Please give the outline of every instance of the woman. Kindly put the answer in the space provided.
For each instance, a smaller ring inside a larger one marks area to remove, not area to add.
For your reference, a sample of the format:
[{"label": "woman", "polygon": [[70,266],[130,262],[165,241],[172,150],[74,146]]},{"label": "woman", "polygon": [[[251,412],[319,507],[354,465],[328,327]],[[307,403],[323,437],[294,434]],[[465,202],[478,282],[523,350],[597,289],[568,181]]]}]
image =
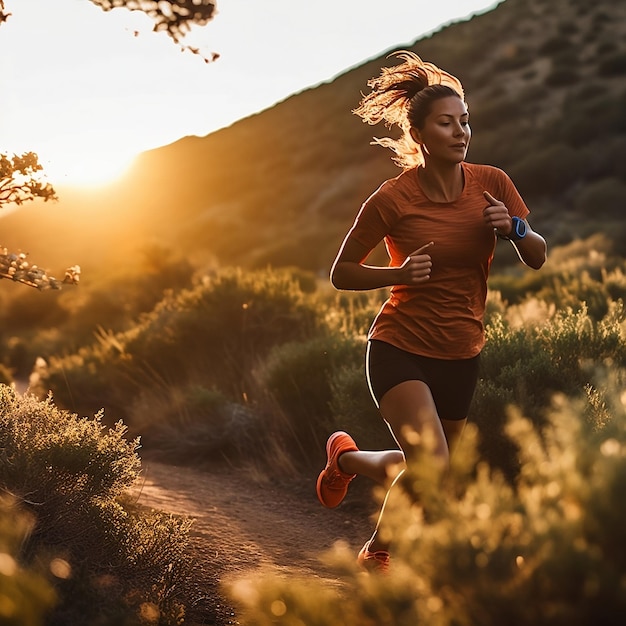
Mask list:
[{"label": "woman", "polygon": [[[529,211],[508,176],[498,168],[464,162],[471,138],[468,110],[461,85],[456,78],[409,52],[400,52],[400,64],[382,70],[380,76],[369,81],[371,89],[354,112],[371,125],[382,121],[389,127],[397,124],[403,133],[398,140],[387,138],[374,141],[395,151],[395,162],[404,169],[400,175],[383,183],[363,205],[341,247],[331,271],[332,284],[339,290],[365,290],[391,287],[389,298],[383,305],[370,330],[366,357],[368,385],[382,416],[398,444],[399,450],[361,451],[348,433],[336,432],[327,440],[327,464],[317,480],[317,494],[323,505],[332,508],[344,500],[350,481],[359,473],[389,487],[416,454],[420,441],[428,438],[433,461],[444,470],[465,425],[478,374],[478,358],[484,343],[484,317],[488,274],[498,236],[511,242],[523,263],[538,270],[546,261],[546,242],[526,221]],[[389,563],[389,548],[376,531],[359,552],[358,560],[365,568],[386,570]],[[383,239],[391,261],[387,267],[366,265],[367,256]]]}]

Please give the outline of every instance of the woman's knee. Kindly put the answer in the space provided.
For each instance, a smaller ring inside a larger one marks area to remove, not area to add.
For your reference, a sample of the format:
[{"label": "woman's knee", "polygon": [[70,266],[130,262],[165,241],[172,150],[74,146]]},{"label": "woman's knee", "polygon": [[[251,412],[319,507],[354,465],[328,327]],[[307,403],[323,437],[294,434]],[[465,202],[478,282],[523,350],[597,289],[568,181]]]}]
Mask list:
[{"label": "woman's knee", "polygon": [[437,430],[427,428],[420,434],[419,439],[414,444],[407,447],[405,454],[407,465],[411,466],[415,464],[426,462],[443,471],[448,469],[450,462],[450,454],[445,435]]},{"label": "woman's knee", "polygon": [[381,401],[380,410],[400,447],[404,452],[407,459],[417,453],[427,453],[441,460],[446,465],[449,461],[449,453],[446,437],[428,386],[421,381],[412,380],[398,385],[385,394]]},{"label": "woman's knee", "polygon": [[403,471],[406,467],[405,454],[400,450],[393,450],[388,452],[381,460],[380,473],[381,483],[391,483],[395,480],[399,473]]}]

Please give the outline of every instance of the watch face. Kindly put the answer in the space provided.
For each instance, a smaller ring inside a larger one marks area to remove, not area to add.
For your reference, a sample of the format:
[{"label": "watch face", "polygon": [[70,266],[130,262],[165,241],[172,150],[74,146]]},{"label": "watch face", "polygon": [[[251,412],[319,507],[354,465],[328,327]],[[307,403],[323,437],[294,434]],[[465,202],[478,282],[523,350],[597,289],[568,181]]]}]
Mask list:
[{"label": "watch face", "polygon": [[525,221],[519,218],[515,217],[513,219],[513,226],[514,226],[513,230],[516,238],[520,239],[525,237],[527,231],[527,227]]}]

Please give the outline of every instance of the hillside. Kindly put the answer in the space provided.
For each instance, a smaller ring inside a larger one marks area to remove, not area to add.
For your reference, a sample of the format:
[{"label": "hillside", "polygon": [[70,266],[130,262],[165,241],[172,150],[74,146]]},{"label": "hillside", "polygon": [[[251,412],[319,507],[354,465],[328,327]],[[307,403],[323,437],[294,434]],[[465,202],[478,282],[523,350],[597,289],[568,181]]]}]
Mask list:
[{"label": "hillside", "polygon": [[[59,188],[60,203],[29,206],[2,219],[2,244],[27,249],[36,260],[53,266],[80,263],[86,270],[131,264],[134,252],[155,242],[197,259],[247,267],[294,265],[325,274],[360,204],[384,178],[400,173],[383,148],[370,146],[371,137],[387,130],[367,126],[351,113],[368,81],[387,60],[383,57],[369,61],[326,83],[291,97],[269,109],[202,138],[190,137],[141,155],[125,177],[113,185],[90,192]],[[465,85],[474,136],[468,159],[504,167],[513,178],[533,211],[532,222],[554,246],[597,231],[606,231],[618,242],[625,240],[626,228],[620,212],[626,192],[626,116],[626,3],[616,0],[506,0],[491,11],[452,25],[416,42],[410,49],[459,76]]]}]

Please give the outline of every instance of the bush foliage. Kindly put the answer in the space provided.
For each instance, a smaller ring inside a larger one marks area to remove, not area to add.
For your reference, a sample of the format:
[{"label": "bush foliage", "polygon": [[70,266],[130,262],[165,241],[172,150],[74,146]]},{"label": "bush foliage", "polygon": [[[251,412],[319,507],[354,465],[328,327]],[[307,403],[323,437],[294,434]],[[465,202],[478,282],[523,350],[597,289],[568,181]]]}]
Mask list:
[{"label": "bush foliage", "polygon": [[[324,439],[335,429],[349,429],[363,448],[382,449],[394,444],[370,397],[364,374],[365,334],[386,293],[332,294],[310,275],[290,270],[244,271],[227,269],[190,277],[191,285],[167,292],[154,309],[141,313],[122,330],[96,328],[96,340],[64,354],[50,355],[33,372],[32,387],[41,397],[23,397],[3,386],[0,424],[3,484],[26,516],[19,550],[8,538],[4,551],[18,566],[9,582],[37,590],[40,613],[57,597],[52,623],[63,623],[77,613],[96,612],[112,624],[134,619],[140,610],[157,611],[163,624],[184,619],[188,579],[194,573],[186,553],[188,522],[136,511],[124,495],[140,469],[135,436],[141,435],[146,451],[177,462],[253,464],[267,473],[293,471],[309,474],[322,460]],[[293,581],[288,590],[275,580],[235,591],[252,624],[388,623],[390,613],[398,623],[472,624],[468,615],[479,615],[481,624],[496,623],[498,615],[514,624],[559,624],[574,619],[566,598],[587,618],[604,601],[614,609],[623,599],[623,589],[605,581],[624,568],[618,550],[605,562],[601,535],[610,534],[624,513],[619,507],[603,517],[593,511],[622,490],[623,407],[618,392],[624,386],[626,265],[603,237],[595,236],[553,251],[550,264],[541,273],[509,268],[493,276],[486,320],[488,341],[482,356],[480,378],[470,416],[466,455],[459,460],[452,498],[429,500],[426,523],[409,480],[403,484],[391,529],[401,557],[394,584],[362,580],[351,568],[353,557],[338,548],[334,553],[351,601],[342,605],[340,592]],[[541,608],[532,608],[528,598],[536,588]],[[601,492],[596,473],[607,472]],[[96,418],[77,418],[76,408]],[[52,389],[58,409],[46,394]]]},{"label": "bush foliage", "polygon": [[[325,438],[332,430],[349,427],[373,448],[391,443],[368,392],[364,373],[365,333],[386,294],[335,294],[315,286],[315,279],[301,272],[271,269],[254,272],[226,269],[193,278],[193,287],[168,292],[152,311],[142,314],[134,325],[121,332],[98,330],[97,340],[68,355],[51,357],[35,388],[42,398],[50,387],[59,406],[92,414],[104,407],[116,419],[123,419],[133,435],[141,435],[144,446],[174,460],[193,462],[260,460],[282,448],[297,450],[297,463],[318,463]],[[487,322],[488,341],[482,357],[481,378],[470,418],[481,428],[481,452],[508,476],[515,475],[512,447],[503,431],[506,405],[514,402],[540,425],[556,391],[573,397],[597,388],[597,377],[609,368],[624,365],[624,310],[620,303],[626,294],[625,265],[604,237],[595,236],[554,251],[551,267],[541,272],[503,272],[492,277]]]},{"label": "bush foliage", "polygon": [[417,464],[408,471],[400,496],[389,501],[386,515],[393,542],[392,568],[388,576],[364,575],[355,569],[354,556],[340,544],[323,557],[341,572],[343,585],[331,587],[321,581],[266,578],[232,588],[232,593],[239,600],[246,625],[322,626],[340,624],[418,626],[494,625],[543,626],[601,624],[607,626],[620,625],[626,606],[624,579],[626,552],[621,539],[625,509],[626,470],[624,405],[616,399],[613,424],[596,433],[579,417],[584,408],[561,397],[541,430],[518,411],[510,411],[506,429],[520,451],[520,473],[514,486],[484,461],[476,463],[476,429],[470,426],[447,481],[429,489],[424,486],[434,484],[426,464]]},{"label": "bush foliage", "polygon": [[[192,595],[185,596],[185,586],[192,570],[190,558],[186,553],[188,521],[157,513],[147,513],[137,510],[128,499],[126,493],[138,476],[140,461],[136,453],[138,442],[126,439],[126,428],[120,423],[109,429],[101,424],[101,416],[82,418],[56,408],[50,399],[39,401],[32,396],[20,396],[4,385],[0,389],[0,482],[4,492],[11,495],[20,519],[30,520],[30,529],[22,534],[19,550],[2,557],[16,576],[5,576],[7,582],[19,589],[20,585],[31,584],[28,595],[33,601],[32,612],[42,605],[48,610],[53,588],[56,598],[54,609],[46,615],[46,624],[63,626],[76,623],[119,624],[139,624],[141,614],[147,611],[159,618],[161,624],[178,624]],[[1,521],[6,526],[7,503],[3,501]],[[15,562],[33,574],[24,579]],[[4,531],[0,537],[2,543],[11,538]],[[16,603],[16,611],[25,611],[20,602]],[[17,623],[38,623],[32,620]]]}]

